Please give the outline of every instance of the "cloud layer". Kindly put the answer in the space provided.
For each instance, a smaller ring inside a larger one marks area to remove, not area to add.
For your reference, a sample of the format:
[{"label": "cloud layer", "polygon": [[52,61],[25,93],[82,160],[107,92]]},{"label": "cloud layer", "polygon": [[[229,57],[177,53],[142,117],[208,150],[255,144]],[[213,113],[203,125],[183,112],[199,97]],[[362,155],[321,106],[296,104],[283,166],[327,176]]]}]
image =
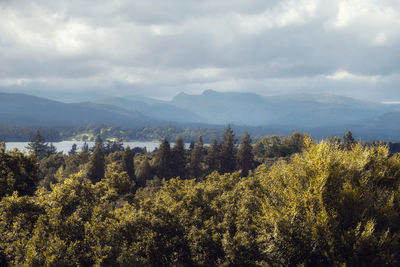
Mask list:
[{"label": "cloud layer", "polygon": [[79,94],[114,95],[139,94],[161,98],[169,98],[182,91],[189,93],[199,93],[206,89],[222,91],[254,92],[266,95],[297,93],[326,93],[344,95],[370,100],[388,101],[400,100],[399,82],[400,76],[400,2],[392,0],[344,0],[338,1],[316,0],[249,1],[173,0],[130,1],[124,0],[91,2],[74,0],[64,1],[39,0],[35,1],[5,0],[0,2],[0,88],[4,90],[54,95]]}]

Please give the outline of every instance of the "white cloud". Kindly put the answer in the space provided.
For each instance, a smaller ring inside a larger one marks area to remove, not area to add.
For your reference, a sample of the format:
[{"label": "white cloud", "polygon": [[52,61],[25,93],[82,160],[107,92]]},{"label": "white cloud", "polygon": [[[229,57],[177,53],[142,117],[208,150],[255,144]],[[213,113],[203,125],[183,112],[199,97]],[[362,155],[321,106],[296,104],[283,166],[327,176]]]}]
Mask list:
[{"label": "white cloud", "polygon": [[339,70],[334,73],[335,74],[324,76],[328,79],[333,80],[351,80],[360,81],[373,82],[377,82],[381,77],[378,75],[369,76],[359,75],[354,74],[344,70]]},{"label": "white cloud", "polygon": [[299,1],[282,1],[280,5],[272,9],[268,9],[262,13],[258,14],[250,15],[245,14],[245,15],[238,14],[239,27],[243,33],[258,34],[266,30],[273,28],[279,28],[302,24],[313,18],[315,16],[315,12],[317,8],[318,2],[317,0],[303,0]]},{"label": "white cloud", "polygon": [[229,2],[207,0],[197,1],[160,0],[138,1],[117,0],[111,1],[100,0],[96,5],[82,0],[57,1],[43,0],[30,1],[18,0],[14,1],[0,1],[0,86],[14,88],[44,88],[62,91],[96,90],[111,94],[118,87],[162,97],[172,96],[182,90],[198,93],[205,89],[251,91],[267,95],[296,92],[325,92],[330,89],[335,93],[353,96],[381,98],[398,94],[397,86],[400,69],[400,2],[392,0],[343,0],[337,1],[315,0],[276,0],[272,1],[254,0],[245,1],[233,0]]},{"label": "white cloud", "polygon": [[392,1],[388,0],[379,1],[377,0],[341,0],[338,5],[338,9],[337,16],[330,21],[329,25],[334,29],[348,31],[354,34],[366,42],[370,43],[372,45],[382,46],[390,44],[391,42],[399,40],[400,36],[400,11],[399,6]]}]

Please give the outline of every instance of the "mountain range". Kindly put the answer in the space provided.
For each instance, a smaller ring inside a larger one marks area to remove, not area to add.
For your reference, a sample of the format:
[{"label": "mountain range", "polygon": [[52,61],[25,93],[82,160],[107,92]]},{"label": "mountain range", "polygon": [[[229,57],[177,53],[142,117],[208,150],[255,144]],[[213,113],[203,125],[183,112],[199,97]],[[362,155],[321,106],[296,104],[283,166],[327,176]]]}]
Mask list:
[{"label": "mountain range", "polygon": [[133,95],[124,97],[112,97],[89,102],[67,103],[56,101],[25,94],[0,93],[0,124],[21,126],[84,125],[91,123],[97,124],[114,125],[136,128],[148,126],[160,126],[174,124],[189,127],[220,127],[224,125],[231,124],[244,129],[248,128],[250,132],[259,132],[265,129],[275,129],[277,134],[286,133],[289,129],[305,131],[317,136],[340,135],[346,130],[352,130],[354,134],[366,139],[383,139],[396,140],[400,139],[400,105],[394,105],[362,101],[344,96],[313,94],[303,94],[266,97],[251,93],[222,93],[211,90],[207,90],[199,95],[179,94],[170,101],[165,101]]}]

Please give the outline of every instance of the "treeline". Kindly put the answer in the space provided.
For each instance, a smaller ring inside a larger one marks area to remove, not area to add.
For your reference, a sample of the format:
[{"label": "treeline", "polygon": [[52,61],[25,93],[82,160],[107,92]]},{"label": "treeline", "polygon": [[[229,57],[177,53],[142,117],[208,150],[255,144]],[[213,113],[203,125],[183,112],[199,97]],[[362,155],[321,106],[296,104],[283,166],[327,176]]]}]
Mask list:
[{"label": "treeline", "polygon": [[[104,139],[119,139],[125,141],[148,141],[161,140],[165,138],[168,140],[175,140],[177,136],[181,136],[185,142],[191,142],[192,140],[196,140],[199,135],[202,135],[205,142],[211,142],[212,138],[216,138],[220,141],[224,133],[223,129],[215,128],[202,128],[196,127],[190,128],[171,125],[167,126],[132,128],[116,126],[90,124],[86,126],[62,126],[42,127],[38,130],[45,136],[47,141],[52,142],[67,140],[90,141],[94,141],[99,134]],[[38,128],[34,126],[10,126],[0,124],[0,140],[7,142],[19,142],[28,141],[34,135]]]},{"label": "treeline", "polygon": [[288,266],[400,266],[400,159],[398,154],[391,155],[387,146],[357,144],[349,132],[341,139],[333,138],[317,143],[307,135],[296,132],[286,138],[266,137],[252,145],[250,135],[244,135],[237,145],[233,131],[228,126],[221,141],[214,140],[210,146],[204,146],[200,136],[196,144],[186,149],[181,138],[172,149],[165,139],[157,151],[151,153],[135,148],[123,149],[116,141],[114,147],[97,138],[95,147],[78,152],[72,147],[68,156],[49,150],[50,146],[37,136],[30,143],[31,150],[42,149],[28,155],[15,150],[6,152],[4,143],[0,145],[0,265],[21,266]]}]

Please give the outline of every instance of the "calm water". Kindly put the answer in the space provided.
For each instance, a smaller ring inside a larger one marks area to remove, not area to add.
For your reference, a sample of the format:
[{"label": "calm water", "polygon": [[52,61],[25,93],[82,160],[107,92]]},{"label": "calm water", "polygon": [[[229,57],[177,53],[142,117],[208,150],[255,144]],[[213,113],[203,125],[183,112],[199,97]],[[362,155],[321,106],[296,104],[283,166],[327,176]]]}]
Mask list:
[{"label": "calm water", "polygon": [[[84,143],[84,141],[63,141],[61,142],[54,142],[53,144],[56,148],[58,153],[59,152],[68,153],[71,149],[73,144],[77,144],[78,151],[80,151]],[[128,146],[128,145],[132,148],[136,147],[140,147],[142,148],[146,147],[147,151],[153,151],[154,149],[159,147],[160,143],[161,142],[125,142],[123,143],[124,147]],[[29,142],[7,142],[6,145],[6,149],[8,150],[12,150],[15,148],[19,149],[20,151],[27,150],[26,147],[27,147]],[[94,146],[94,142],[86,142],[89,146],[89,148],[93,146]],[[186,149],[189,145],[190,144],[185,144]],[[173,145],[172,143],[171,146]]]}]

